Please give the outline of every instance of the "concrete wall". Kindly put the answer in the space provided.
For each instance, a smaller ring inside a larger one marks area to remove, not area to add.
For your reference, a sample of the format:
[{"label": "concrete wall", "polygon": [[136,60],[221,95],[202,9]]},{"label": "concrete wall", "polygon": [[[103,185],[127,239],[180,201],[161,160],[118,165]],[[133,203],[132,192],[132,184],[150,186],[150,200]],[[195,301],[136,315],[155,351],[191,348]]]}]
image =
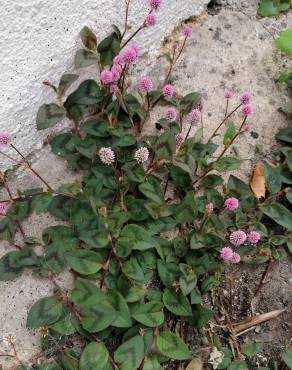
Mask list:
[{"label": "concrete wall", "polygon": [[[62,73],[73,69],[73,60],[79,41],[79,31],[85,25],[90,26],[96,33],[100,39],[104,37],[113,23],[119,25],[123,24],[124,10],[124,0],[0,0],[0,7],[1,20],[0,27],[0,84],[1,88],[0,97],[0,130],[12,132],[16,145],[26,154],[42,146],[42,142],[49,132],[37,132],[35,126],[35,117],[37,109],[41,104],[50,102],[54,99],[52,92],[42,85],[42,81],[47,80],[57,84]],[[150,49],[151,56],[158,50],[164,37],[170,34],[173,29],[182,21],[193,15],[199,14],[208,0],[164,0],[161,9],[158,14],[159,22],[156,26],[146,30],[137,40],[144,51]],[[135,26],[141,23],[147,12],[148,0],[133,0],[130,15],[130,24]],[[1,158],[0,169],[5,169],[10,163]],[[98,70],[90,69],[93,73],[97,75]],[[80,70],[80,79],[84,73]]]}]

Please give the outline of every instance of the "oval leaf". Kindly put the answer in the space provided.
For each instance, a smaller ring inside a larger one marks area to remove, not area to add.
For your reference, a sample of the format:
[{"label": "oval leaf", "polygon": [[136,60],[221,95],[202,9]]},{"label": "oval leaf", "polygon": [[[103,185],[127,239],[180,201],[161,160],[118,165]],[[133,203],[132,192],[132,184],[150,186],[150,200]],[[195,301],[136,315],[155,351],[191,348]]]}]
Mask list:
[{"label": "oval leaf", "polygon": [[164,355],[172,359],[181,360],[186,360],[190,358],[190,353],[187,346],[182,340],[181,338],[170,332],[162,332],[157,338],[157,347],[160,352]]}]

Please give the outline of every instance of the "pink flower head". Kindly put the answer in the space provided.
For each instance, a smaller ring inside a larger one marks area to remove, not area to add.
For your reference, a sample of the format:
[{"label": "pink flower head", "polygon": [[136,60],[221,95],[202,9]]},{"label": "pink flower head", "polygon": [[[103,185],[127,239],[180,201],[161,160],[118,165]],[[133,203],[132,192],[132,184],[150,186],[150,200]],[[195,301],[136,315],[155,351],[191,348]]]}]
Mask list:
[{"label": "pink flower head", "polygon": [[188,122],[192,125],[194,125],[198,127],[200,126],[201,116],[201,112],[200,110],[196,108],[191,111],[188,116]]},{"label": "pink flower head", "polygon": [[113,62],[114,65],[121,65],[123,62],[123,57],[120,55],[118,55],[114,57]]},{"label": "pink flower head", "polygon": [[151,27],[149,26],[154,26],[157,22],[157,18],[155,14],[154,13],[150,13],[146,18],[145,22],[146,26]]},{"label": "pink flower head", "polygon": [[260,233],[256,231],[252,231],[247,235],[247,239],[250,244],[255,245],[260,241],[261,237]]},{"label": "pink flower head", "polygon": [[192,33],[192,28],[189,26],[185,26],[183,30],[183,35],[187,38],[191,37]]},{"label": "pink flower head", "polygon": [[242,94],[240,98],[240,100],[243,105],[247,105],[251,103],[252,97],[250,93],[248,92],[246,92]]},{"label": "pink flower head", "polygon": [[118,64],[114,64],[112,68],[111,67],[112,76],[112,80],[114,81],[118,81],[120,78],[122,70],[122,67]]},{"label": "pink flower head", "polygon": [[0,147],[2,146],[9,145],[12,139],[11,135],[9,133],[5,132],[0,132]]},{"label": "pink flower head", "polygon": [[102,71],[100,75],[100,79],[103,84],[109,84],[113,82],[113,74],[110,70],[106,69]]},{"label": "pink flower head", "polygon": [[233,263],[237,264],[238,263],[240,262],[241,258],[239,254],[235,252],[234,252],[230,262]]},{"label": "pink flower head", "polygon": [[174,93],[174,89],[172,85],[168,84],[164,86],[163,89],[163,95],[166,97],[172,97]]},{"label": "pink flower head", "polygon": [[232,260],[234,252],[233,251],[230,247],[225,247],[221,249],[220,254],[221,258],[226,262],[230,262]]},{"label": "pink flower head", "polygon": [[149,4],[151,8],[151,9],[158,10],[160,8],[162,1],[163,0],[149,0]]},{"label": "pink flower head", "polygon": [[174,122],[177,116],[177,112],[175,108],[174,107],[170,107],[166,109],[165,117],[168,121],[172,122],[173,120]]},{"label": "pink flower head", "polygon": [[243,244],[244,244],[247,238],[247,236],[245,232],[241,230],[237,230],[237,231],[232,232],[230,236],[230,241],[234,246],[238,247]]},{"label": "pink flower head", "polygon": [[234,92],[230,90],[226,89],[224,92],[224,98],[227,100],[231,99],[234,95]]},{"label": "pink flower head", "polygon": [[7,212],[8,208],[8,204],[4,202],[1,202],[0,205],[0,216],[5,216]]},{"label": "pink flower head", "polygon": [[140,47],[136,44],[132,44],[132,46],[131,46],[134,51],[136,52],[137,58],[140,56]]},{"label": "pink flower head", "polygon": [[112,84],[110,87],[110,91],[112,94],[116,94],[118,91],[118,86],[116,84]]},{"label": "pink flower head", "polygon": [[139,89],[142,93],[146,93],[150,92],[153,88],[153,83],[151,79],[151,78],[146,76],[141,78],[138,83]]},{"label": "pink flower head", "polygon": [[229,211],[234,211],[239,207],[239,203],[238,199],[234,197],[229,197],[231,198],[227,198],[224,203],[225,208]]},{"label": "pink flower head", "polygon": [[126,48],[125,48],[123,53],[122,56],[122,60],[123,64],[132,64],[136,62],[138,58],[138,53],[139,55],[138,49],[135,47],[137,46],[130,46]]},{"label": "pink flower head", "polygon": [[214,206],[212,202],[211,202],[207,204],[206,207],[206,211],[208,215],[211,215],[212,214],[214,210]]},{"label": "pink flower head", "polygon": [[254,113],[253,108],[251,105],[244,105],[241,110],[242,114],[246,117],[252,115]]}]

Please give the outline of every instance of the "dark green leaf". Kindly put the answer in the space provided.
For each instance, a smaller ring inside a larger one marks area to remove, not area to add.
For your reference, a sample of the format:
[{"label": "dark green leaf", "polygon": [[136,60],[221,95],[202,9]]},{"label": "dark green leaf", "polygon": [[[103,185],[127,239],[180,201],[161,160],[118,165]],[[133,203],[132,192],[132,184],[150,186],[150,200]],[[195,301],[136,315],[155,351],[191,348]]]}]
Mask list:
[{"label": "dark green leaf", "polygon": [[119,370],[130,370],[137,369],[140,365],[143,359],[144,355],[144,342],[141,336],[138,335],[123,343],[116,351],[114,355],[114,359],[119,365]]},{"label": "dark green leaf", "polygon": [[71,268],[79,273],[84,275],[88,275],[93,274],[99,271],[102,267],[102,259],[99,254],[93,251],[81,250],[77,250],[75,251],[67,252],[65,256],[66,259],[68,263]]},{"label": "dark green leaf", "polygon": [[271,203],[273,204],[266,203],[268,204],[263,204],[262,209],[265,215],[269,216],[272,219],[277,223],[291,231],[292,231],[292,213],[286,208],[282,205],[278,203]]},{"label": "dark green leaf", "polygon": [[83,351],[80,360],[80,370],[103,370],[107,369],[105,367],[108,363],[109,355],[106,347],[103,342],[93,342],[89,344],[88,344]]},{"label": "dark green leaf", "polygon": [[38,130],[41,130],[49,128],[53,126],[65,117],[65,109],[53,103],[49,104],[45,104],[40,107],[38,111],[36,121]]},{"label": "dark green leaf", "polygon": [[163,324],[164,320],[164,314],[162,310],[163,306],[162,302],[152,301],[143,305],[136,310],[132,316],[137,321],[148,327],[157,327]]},{"label": "dark green leaf", "polygon": [[191,316],[192,314],[191,306],[188,300],[179,290],[177,293],[175,289],[165,289],[163,296],[163,300],[164,304],[168,310],[176,315],[181,316]]},{"label": "dark green leaf", "polygon": [[181,360],[186,360],[190,358],[190,353],[187,346],[182,340],[181,338],[170,332],[162,332],[157,338],[157,347],[158,349],[163,355],[168,357],[172,359]]},{"label": "dark green leaf", "polygon": [[83,43],[86,48],[91,49],[91,50],[96,49],[97,45],[97,40],[96,36],[90,28],[86,26],[84,26],[80,32],[80,35]]},{"label": "dark green leaf", "polygon": [[237,158],[231,157],[224,157],[213,163],[213,169],[219,171],[219,172],[232,171],[239,168],[240,164],[241,164],[241,160]]},{"label": "dark green leaf", "polygon": [[27,323],[28,328],[38,328],[44,326],[48,326],[58,321],[62,314],[63,306],[54,295],[50,297],[46,297],[41,299],[32,306],[28,314]]},{"label": "dark green leaf", "polygon": [[75,56],[75,67],[78,68],[85,68],[87,67],[98,63],[99,59],[98,55],[94,52],[88,50],[82,49],[78,49]]},{"label": "dark green leaf", "polygon": [[291,369],[292,369],[292,348],[291,348],[287,350],[283,353],[282,354],[282,358],[286,365]]}]

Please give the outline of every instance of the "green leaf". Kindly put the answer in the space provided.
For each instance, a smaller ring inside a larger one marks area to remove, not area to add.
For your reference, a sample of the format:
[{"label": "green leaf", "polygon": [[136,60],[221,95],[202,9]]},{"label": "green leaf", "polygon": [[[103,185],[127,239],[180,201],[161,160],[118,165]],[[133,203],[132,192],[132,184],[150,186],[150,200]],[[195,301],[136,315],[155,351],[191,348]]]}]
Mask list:
[{"label": "green leaf", "polygon": [[143,193],[146,197],[150,199],[154,202],[162,205],[165,203],[164,199],[164,195],[161,187],[161,183],[157,178],[153,176],[148,176],[146,182],[139,185],[139,189],[141,193]]},{"label": "green leaf", "polygon": [[189,113],[190,113],[190,111],[199,105],[201,100],[201,94],[197,92],[192,92],[194,93],[190,93],[183,97],[180,102],[180,111],[185,115]]},{"label": "green leaf", "polygon": [[[118,312],[106,301],[99,302],[97,301],[95,305],[90,305],[90,308],[84,308],[82,311],[82,316],[81,323],[84,329],[91,333],[99,332],[109,327],[116,320],[118,316]],[[80,305],[82,308],[82,303]],[[95,299],[98,300],[98,297]]]},{"label": "green leaf", "polygon": [[98,51],[100,55],[100,60],[101,64],[103,67],[109,65],[109,67],[112,63],[114,57],[119,53],[120,49],[120,42],[116,33],[113,33],[107,37],[102,41],[100,43],[97,48]]},{"label": "green leaf", "polygon": [[119,370],[133,370],[139,368],[144,356],[144,342],[141,336],[137,335],[122,344],[115,352],[114,357],[115,362],[119,364]]},{"label": "green leaf", "polygon": [[74,62],[76,68],[85,68],[87,67],[98,63],[99,59],[98,55],[94,52],[87,50],[83,49],[79,49],[76,53]]},{"label": "green leaf", "polygon": [[114,290],[110,290],[112,291],[109,291],[107,296],[113,308],[115,309],[118,314],[117,318],[116,318],[112,324],[113,326],[121,328],[126,328],[131,326],[132,324],[129,308],[125,299],[120,293]]},{"label": "green leaf", "polygon": [[283,129],[282,129],[276,134],[276,138],[277,140],[292,144],[292,127],[288,127]]},{"label": "green leaf", "polygon": [[156,301],[152,301],[145,304],[144,304],[136,310],[132,316],[135,320],[141,323],[146,326],[151,327],[157,327],[163,324],[164,320],[164,314],[162,310],[163,306],[164,305],[160,302]]},{"label": "green leaf", "polygon": [[268,17],[275,16],[279,15],[280,11],[276,1],[274,0],[261,0],[258,10],[258,15],[262,16],[263,17]]},{"label": "green leaf", "polygon": [[261,350],[262,346],[262,344],[258,342],[254,341],[248,343],[243,346],[242,351],[246,356],[254,356]]},{"label": "green leaf", "polygon": [[15,231],[15,223],[9,218],[7,217],[1,220],[0,221],[0,240],[12,241],[14,237]]},{"label": "green leaf", "polygon": [[126,243],[130,244],[132,250],[138,250],[142,251],[156,247],[157,243],[155,239],[152,237],[150,232],[144,228],[144,227],[133,224],[128,224],[123,228],[119,238],[118,241],[117,250],[119,244],[122,243],[122,244]]},{"label": "green leaf", "polygon": [[205,177],[202,182],[204,187],[207,188],[215,188],[216,186],[220,186],[224,181],[220,176],[213,174]]},{"label": "green leaf", "polygon": [[165,306],[168,310],[176,315],[181,316],[190,316],[192,315],[192,311],[191,306],[188,300],[180,291],[176,292],[175,289],[165,289],[163,296],[163,302]]},{"label": "green leaf", "polygon": [[163,355],[168,357],[172,359],[181,360],[186,360],[190,358],[190,353],[187,346],[182,340],[181,338],[170,332],[162,332],[157,338],[157,347],[158,349]]},{"label": "green leaf", "polygon": [[282,181],[279,168],[275,168],[266,163],[265,162],[264,169],[264,174],[266,186],[270,193],[271,194],[275,194],[281,190]]},{"label": "green leaf", "polygon": [[176,150],[176,143],[174,134],[172,131],[168,131],[159,136],[154,149],[158,159],[163,159],[170,160],[174,154]]},{"label": "green leaf", "polygon": [[157,265],[159,277],[163,283],[166,287],[171,288],[174,282],[178,280],[180,275],[180,270],[176,263],[168,263],[162,260],[157,260]]},{"label": "green leaf", "polygon": [[288,55],[292,55],[292,28],[290,28],[285,31],[282,32],[279,37],[276,41],[276,47],[278,48],[286,54]]},{"label": "green leaf", "polygon": [[226,146],[230,145],[235,136],[237,132],[236,128],[234,124],[235,123],[231,123],[228,127],[225,133],[223,141],[223,144]]},{"label": "green leaf", "polygon": [[228,368],[227,370],[248,370],[248,368],[246,364],[246,362],[242,361],[234,361]]},{"label": "green leaf", "polygon": [[199,329],[200,328],[201,328],[210,320],[213,315],[213,311],[199,304],[198,304],[194,306],[193,313],[191,318],[188,318],[189,323],[194,327]]},{"label": "green leaf", "polygon": [[92,342],[86,346],[81,355],[80,362],[80,370],[105,370],[105,366],[108,364],[109,354],[105,345],[103,342]]},{"label": "green leaf", "polygon": [[282,358],[286,365],[291,369],[292,369],[292,348],[290,348],[283,353],[282,354]]},{"label": "green leaf", "polygon": [[58,321],[51,325],[50,324],[50,329],[55,331],[63,335],[73,335],[76,331],[77,318],[75,316],[72,312],[70,312],[68,308],[63,307],[63,313],[62,317]]},{"label": "green leaf", "polygon": [[75,251],[67,252],[65,256],[67,262],[71,268],[79,273],[84,275],[88,275],[93,274],[99,271],[102,267],[102,260],[101,256],[97,253],[93,251],[85,250],[77,250]]},{"label": "green leaf", "polygon": [[65,109],[53,103],[49,104],[45,104],[40,107],[37,113],[36,124],[37,122],[37,129],[40,130],[46,129],[52,127],[65,117]]},{"label": "green leaf", "polygon": [[286,208],[282,205],[278,203],[274,203],[270,204],[263,204],[262,207],[263,213],[275,221],[275,222],[291,231],[292,231],[292,213]]},{"label": "green leaf", "polygon": [[130,279],[131,279],[142,282],[144,279],[145,278],[143,270],[135,257],[131,257],[130,259],[123,263],[122,272]]},{"label": "green leaf", "polygon": [[232,171],[238,169],[241,163],[241,160],[237,158],[231,157],[224,157],[214,162],[213,163],[213,169],[218,171],[219,172]]},{"label": "green leaf", "polygon": [[74,74],[67,73],[63,74],[60,80],[58,88],[58,94],[59,96],[63,96],[64,94],[71,85],[77,80],[79,76],[75,74]]},{"label": "green leaf", "polygon": [[91,50],[96,49],[97,45],[97,40],[96,36],[90,28],[86,26],[84,26],[80,32],[80,35],[83,43],[86,48],[91,49]]},{"label": "green leaf", "polygon": [[49,297],[46,297],[41,299],[32,306],[28,314],[27,323],[28,328],[38,328],[44,326],[48,326],[54,323],[59,320],[62,314],[63,306],[54,295]]},{"label": "green leaf", "polygon": [[10,281],[15,279],[20,276],[23,270],[23,266],[19,266],[16,262],[19,255],[19,252],[13,251],[15,252],[10,252],[4,255],[0,260],[0,281]]}]

